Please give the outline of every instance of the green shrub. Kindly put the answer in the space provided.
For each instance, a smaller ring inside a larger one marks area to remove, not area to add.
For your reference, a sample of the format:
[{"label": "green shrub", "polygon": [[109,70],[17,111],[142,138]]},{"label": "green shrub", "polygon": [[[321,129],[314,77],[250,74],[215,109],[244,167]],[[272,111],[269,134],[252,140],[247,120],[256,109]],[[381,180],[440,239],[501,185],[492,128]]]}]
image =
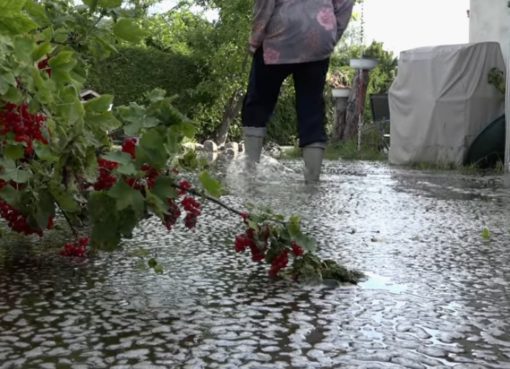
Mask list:
[{"label": "green shrub", "polygon": [[206,101],[208,96],[192,94],[191,90],[199,83],[201,76],[197,71],[197,67],[192,58],[169,51],[162,51],[148,47],[131,47],[120,49],[118,53],[99,63],[92,65],[89,73],[88,86],[100,93],[107,93],[115,95],[115,105],[122,105],[134,101],[141,101],[143,94],[156,88],[161,88],[167,91],[169,96],[176,95],[175,105],[187,115],[192,115],[193,107],[201,101]]},{"label": "green shrub", "polygon": [[333,160],[339,159],[348,160],[362,160],[377,161],[386,160],[387,156],[384,150],[384,143],[382,134],[374,124],[366,124],[362,130],[361,145],[358,151],[358,145],[357,138],[355,138],[329,145],[326,149],[325,158]]},{"label": "green shrub", "polygon": [[296,140],[298,135],[297,126],[297,116],[295,108],[295,92],[292,79],[290,78],[284,82],[275,111],[268,125],[268,140],[276,143],[280,145],[292,145]]},{"label": "green shrub", "polygon": [[[268,125],[268,139],[280,145],[292,145],[297,144],[298,138],[298,126],[297,115],[295,105],[295,89],[291,78],[289,78],[282,87],[279,99],[273,116]],[[333,101],[329,89],[326,89],[324,98],[325,100],[325,126],[327,134],[331,131],[333,123]]]}]

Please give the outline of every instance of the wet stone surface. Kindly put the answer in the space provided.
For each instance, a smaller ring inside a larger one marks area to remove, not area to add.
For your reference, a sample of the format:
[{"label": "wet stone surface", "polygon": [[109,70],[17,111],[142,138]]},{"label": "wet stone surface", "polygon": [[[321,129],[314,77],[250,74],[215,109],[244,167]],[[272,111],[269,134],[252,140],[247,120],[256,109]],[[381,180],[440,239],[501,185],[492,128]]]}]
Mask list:
[{"label": "wet stone surface", "polygon": [[[235,254],[232,241],[240,220],[209,204],[196,232],[188,233],[183,228],[169,234],[154,218],[146,220],[131,240],[124,241],[125,249],[77,265],[47,252],[36,256],[21,251],[9,253],[10,246],[27,249],[4,239],[0,253],[0,369],[65,369],[108,368],[115,369],[220,368],[224,369],[333,368],[453,368],[457,369],[510,368],[510,192],[502,177],[476,177],[447,172],[422,172],[390,168],[384,164],[327,162],[322,184],[314,190],[305,188],[298,173],[300,162],[284,163],[290,170],[268,178],[265,185],[251,186],[251,199],[287,213],[299,212],[305,219],[306,228],[320,241],[320,254],[365,272],[369,278],[357,286],[301,286],[267,280],[265,268],[253,264],[246,255]],[[138,268],[138,257],[129,257],[130,249],[147,248],[165,268],[163,276]],[[232,193],[223,200],[235,206],[245,201],[242,178],[230,178]],[[480,237],[484,226],[493,233],[489,242]]]}]

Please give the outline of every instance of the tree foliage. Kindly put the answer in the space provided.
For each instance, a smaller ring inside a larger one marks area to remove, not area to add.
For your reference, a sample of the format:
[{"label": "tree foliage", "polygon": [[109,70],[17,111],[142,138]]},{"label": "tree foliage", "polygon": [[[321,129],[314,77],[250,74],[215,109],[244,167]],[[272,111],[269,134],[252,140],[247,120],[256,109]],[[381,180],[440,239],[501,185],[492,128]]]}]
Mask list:
[{"label": "tree foliage", "polygon": [[[170,99],[160,90],[147,96],[147,106],[132,104],[118,109],[118,115],[109,110],[114,96],[103,95],[85,103],[81,101],[80,94],[87,76],[88,61],[115,50],[121,40],[137,42],[143,32],[131,18],[126,17],[119,0],[85,1],[86,6],[76,7],[67,1],[18,1],[0,0],[0,50],[0,67],[2,83],[0,90],[1,117],[0,192],[3,214],[12,228],[27,234],[40,233],[52,225],[57,208],[63,213],[71,224],[78,223],[81,215],[86,211],[92,225],[92,243],[94,247],[110,249],[116,246],[121,236],[127,236],[148,209],[164,220],[169,193],[153,191],[149,179],[156,181],[171,175],[164,173],[166,165],[176,160],[181,150],[180,141],[194,133],[194,127],[172,107]],[[107,132],[123,126],[127,135],[139,137],[135,156],[114,150]]]},{"label": "tree foliage", "polygon": [[376,94],[387,93],[388,90],[396,75],[396,70],[398,62],[397,59],[392,52],[384,50],[383,43],[374,41],[365,51],[364,56],[376,59],[378,62],[377,66],[371,71],[368,89],[368,93],[372,93]]},{"label": "tree foliage", "polygon": [[[143,44],[137,47],[119,48],[119,53],[106,61],[94,65],[89,86],[103,93],[114,93],[117,105],[133,100],[139,91],[147,91],[160,86],[176,97],[175,105],[198,124],[197,140],[214,138],[219,128],[229,116],[228,112],[234,112],[245,91],[251,59],[246,53],[248,34],[250,29],[252,2],[236,0],[189,0],[179,2],[171,12],[142,17],[143,27],[146,32]],[[296,120],[294,90],[291,80],[283,85],[277,106],[268,128],[268,139],[281,144],[294,144],[296,135]],[[359,57],[363,49],[358,44],[360,20],[353,20],[343,37],[331,62],[331,71],[341,67],[352,79],[354,72],[348,66],[350,57]],[[239,114],[230,125],[230,139],[239,139],[241,135]],[[218,17],[206,20],[204,13],[215,11]],[[204,12],[196,11],[198,5]]]}]

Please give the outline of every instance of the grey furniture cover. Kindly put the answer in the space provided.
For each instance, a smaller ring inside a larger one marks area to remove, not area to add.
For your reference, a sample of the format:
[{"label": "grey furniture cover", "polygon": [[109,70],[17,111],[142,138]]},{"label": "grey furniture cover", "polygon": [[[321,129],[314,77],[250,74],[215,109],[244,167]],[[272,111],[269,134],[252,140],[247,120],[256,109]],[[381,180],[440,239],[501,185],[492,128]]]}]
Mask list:
[{"label": "grey furniture cover", "polygon": [[440,164],[452,163],[460,165],[470,145],[479,133],[490,123],[504,112],[504,98],[496,88],[488,83],[488,73],[494,66],[505,72],[505,64],[499,44],[495,42],[485,42],[473,44],[446,45],[413,49],[401,52],[399,59],[397,76],[389,91],[389,99],[391,123],[390,128],[391,137],[389,156],[390,164],[407,164],[421,162]]}]

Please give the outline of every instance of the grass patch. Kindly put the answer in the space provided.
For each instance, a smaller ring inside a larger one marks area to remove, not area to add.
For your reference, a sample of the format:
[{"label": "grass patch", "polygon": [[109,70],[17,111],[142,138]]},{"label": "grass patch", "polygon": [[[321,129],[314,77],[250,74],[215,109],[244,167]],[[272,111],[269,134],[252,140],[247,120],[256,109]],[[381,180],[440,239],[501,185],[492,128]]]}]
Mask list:
[{"label": "grass patch", "polygon": [[421,170],[448,171],[457,171],[463,174],[470,175],[499,175],[504,173],[504,162],[498,161],[494,167],[481,167],[475,164],[465,165],[458,165],[454,163],[435,163],[419,162],[404,166],[412,169]]},{"label": "grass patch", "polygon": [[368,145],[362,143],[359,151],[356,139],[343,142],[335,143],[328,146],[325,151],[325,159],[336,160],[340,159],[347,160],[355,160],[378,161],[383,161],[387,159],[387,154],[378,148]]},{"label": "grass patch", "polygon": [[283,150],[282,153],[281,158],[284,159],[296,159],[301,158],[302,154],[301,150],[302,149],[297,146],[295,146],[290,149]]},{"label": "grass patch", "polygon": [[[363,128],[360,148],[358,151],[357,138],[339,142],[329,143],[324,154],[325,159],[334,160],[354,160],[377,161],[383,161],[387,160],[387,153],[383,150],[384,146],[383,138],[379,130],[372,124],[368,124]],[[282,155],[282,158],[287,159],[294,159],[301,158],[302,154],[300,148],[296,146],[289,150],[285,150]]]},{"label": "grass patch", "polygon": [[[354,139],[350,141],[330,144],[326,147],[324,155],[325,159],[334,160],[356,160],[379,161],[383,161],[387,159],[387,154],[377,149],[362,146],[358,152],[357,143]],[[296,146],[291,149],[285,150],[282,154],[282,159],[298,159],[302,157],[302,149]]]}]

